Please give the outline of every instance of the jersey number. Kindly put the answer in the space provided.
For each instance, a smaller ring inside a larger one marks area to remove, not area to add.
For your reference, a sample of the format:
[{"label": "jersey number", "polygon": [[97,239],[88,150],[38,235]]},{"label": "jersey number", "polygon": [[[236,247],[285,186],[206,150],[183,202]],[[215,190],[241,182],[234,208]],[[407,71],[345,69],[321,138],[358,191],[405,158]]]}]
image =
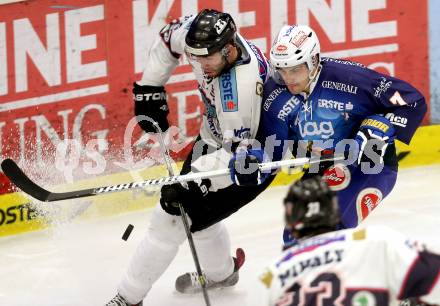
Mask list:
[{"label": "jersey number", "polygon": [[308,286],[303,286],[297,283],[291,286],[287,291],[280,299],[276,305],[279,306],[297,306],[301,305],[306,306],[318,305],[327,306],[342,305],[341,301],[345,291],[338,276],[334,273],[322,273],[315,278]]},{"label": "jersey number", "polygon": [[392,97],[391,96],[389,100],[392,104],[402,106],[407,104],[404,99],[403,99],[398,91],[396,91]]},{"label": "jersey number", "polygon": [[227,24],[227,22],[223,20],[219,19],[215,24],[215,26],[214,26],[216,30],[217,34],[221,34],[226,26]]}]

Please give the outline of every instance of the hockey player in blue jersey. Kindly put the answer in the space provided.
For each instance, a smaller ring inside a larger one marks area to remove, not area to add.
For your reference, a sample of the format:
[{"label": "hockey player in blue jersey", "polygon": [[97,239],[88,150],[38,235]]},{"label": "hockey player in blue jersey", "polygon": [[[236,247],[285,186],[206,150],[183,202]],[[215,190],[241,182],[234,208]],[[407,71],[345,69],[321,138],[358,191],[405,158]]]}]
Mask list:
[{"label": "hockey player in blue jersey", "polygon": [[[279,33],[270,51],[270,60],[275,72],[264,86],[263,106],[258,136],[258,140],[265,146],[265,152],[275,160],[280,160],[286,153],[286,148],[290,147],[297,157],[308,151],[319,154],[339,151],[345,153],[347,160],[342,164],[322,165],[315,171],[306,171],[304,178],[310,177],[316,171],[325,177],[329,185],[338,193],[341,216],[340,228],[353,228],[364,219],[392,190],[396,181],[398,167],[394,140],[397,139],[408,144],[422,120],[427,108],[423,95],[413,87],[404,81],[369,69],[359,63],[331,58],[321,57],[319,40],[314,31],[308,26],[297,26],[284,26]],[[247,159],[262,161],[263,151],[247,152]],[[233,171],[232,177],[238,181],[244,176]],[[280,143],[274,143],[273,138],[267,146],[267,141],[273,134]],[[258,173],[260,183],[267,174]],[[286,243],[290,237],[284,236]]]}]

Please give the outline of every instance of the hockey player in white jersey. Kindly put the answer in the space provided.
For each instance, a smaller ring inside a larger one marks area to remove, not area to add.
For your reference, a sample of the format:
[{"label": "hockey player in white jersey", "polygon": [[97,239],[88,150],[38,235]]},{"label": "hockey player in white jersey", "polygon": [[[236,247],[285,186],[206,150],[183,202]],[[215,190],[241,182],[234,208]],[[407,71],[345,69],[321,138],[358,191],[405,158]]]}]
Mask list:
[{"label": "hockey player in white jersey", "polygon": [[[148,116],[159,124],[163,132],[168,129],[167,115],[169,111],[164,86],[178,62],[179,57],[185,54],[193,68],[205,108],[200,134],[191,152],[184,163],[182,173],[211,170],[218,168],[227,168],[230,160],[238,148],[246,153],[243,162],[262,161],[262,157],[247,148],[247,140],[255,137],[259,124],[263,84],[267,78],[268,63],[260,50],[237,33],[235,23],[230,15],[213,10],[204,10],[195,16],[183,17],[164,27],[150,50],[146,68],[141,80],[134,84],[135,114]],[[147,234],[138,247],[118,288],[118,294],[107,305],[140,305],[154,283],[163,273],[176,255],[179,246],[187,239],[177,203],[181,203],[190,220],[190,227],[206,279],[208,289],[235,285],[238,280],[238,271],[244,260],[244,252],[238,248],[235,259],[231,255],[229,235],[221,221],[252,200],[270,184],[271,178],[257,186],[243,186],[253,179],[257,180],[262,176],[258,173],[254,176],[237,174],[236,184],[228,177],[188,183],[188,189],[179,184],[164,186],[161,191],[160,203],[153,212]],[[184,293],[200,292],[201,288],[196,272],[191,272],[178,277],[175,284],[177,291]],[[150,121],[138,121],[146,133],[156,132]]]},{"label": "hockey player in white jersey", "polygon": [[396,305],[398,300],[417,299],[424,303],[433,304],[440,304],[440,255],[430,252],[424,245],[406,238],[400,234],[386,227],[369,227],[334,231],[339,221],[337,198],[320,177],[315,177],[304,181],[298,181],[291,186],[284,201],[286,222],[291,226],[293,234],[298,241],[296,245],[285,250],[280,257],[269,266],[260,277],[258,292],[262,293],[255,305],[275,306],[356,305]]}]

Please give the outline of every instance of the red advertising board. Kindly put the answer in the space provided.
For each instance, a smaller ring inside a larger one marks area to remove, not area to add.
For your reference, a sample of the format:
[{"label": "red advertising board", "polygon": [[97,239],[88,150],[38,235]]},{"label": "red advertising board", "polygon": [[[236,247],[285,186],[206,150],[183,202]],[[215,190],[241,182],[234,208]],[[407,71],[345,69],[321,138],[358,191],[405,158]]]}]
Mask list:
[{"label": "red advertising board", "polygon": [[[80,0],[74,1],[52,0],[38,0],[0,6],[0,157],[11,157],[17,160],[53,161],[57,144],[64,139],[76,138],[83,147],[89,140],[100,139],[93,144],[95,150],[106,156],[120,156],[127,124],[133,116],[131,85],[142,73],[150,46],[157,33],[166,22],[178,16],[194,13],[203,8],[208,7],[227,11],[233,15],[241,33],[267,53],[275,34],[286,23],[306,23],[313,27],[320,38],[324,55],[351,59],[409,81],[428,98],[429,92],[427,1],[370,0],[295,0],[210,0]],[[202,106],[190,68],[183,59],[168,84],[171,123],[181,128],[180,139],[196,137],[201,119]],[[132,143],[141,132],[136,129]]]}]

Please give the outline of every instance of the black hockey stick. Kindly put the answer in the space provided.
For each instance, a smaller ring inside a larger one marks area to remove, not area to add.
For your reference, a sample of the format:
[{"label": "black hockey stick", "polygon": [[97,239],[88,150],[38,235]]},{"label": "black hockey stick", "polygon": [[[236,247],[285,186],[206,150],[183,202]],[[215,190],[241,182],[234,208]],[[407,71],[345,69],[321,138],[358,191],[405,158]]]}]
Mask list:
[{"label": "black hockey stick", "polygon": [[[227,175],[229,174],[229,169],[224,169],[181,175],[171,176],[135,182],[131,182],[120,184],[79,190],[68,192],[51,192],[38,185],[29,178],[12,159],[6,159],[1,163],[1,167],[6,176],[18,187],[24,192],[41,201],[48,202],[64,200],[98,195],[106,193],[126,191],[133,189],[141,189],[150,186],[156,186],[167,185],[179,182],[182,183],[199,179],[210,178]],[[328,161],[335,161],[344,159],[344,156],[336,156],[330,155],[330,156],[318,158],[301,158],[270,162],[260,164],[261,171],[275,169],[283,167],[291,167],[302,166],[308,164],[313,164]]]}]

